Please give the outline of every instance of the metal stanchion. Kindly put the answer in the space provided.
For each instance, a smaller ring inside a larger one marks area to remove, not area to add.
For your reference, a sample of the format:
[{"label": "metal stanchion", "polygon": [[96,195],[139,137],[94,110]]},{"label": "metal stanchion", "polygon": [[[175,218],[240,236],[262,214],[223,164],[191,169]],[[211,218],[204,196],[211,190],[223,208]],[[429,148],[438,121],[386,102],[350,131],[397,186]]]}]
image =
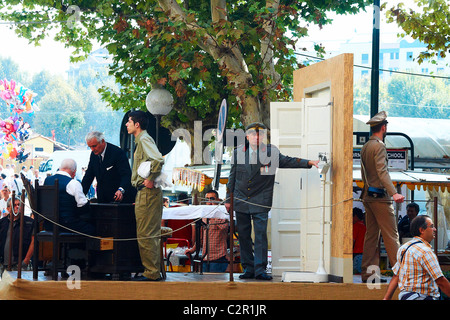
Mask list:
[{"label": "metal stanchion", "polygon": [[230,270],[230,282],[233,282],[234,280],[233,274],[234,270],[234,241],[233,237],[234,233],[234,216],[233,218],[234,212],[233,213],[234,208],[233,207],[234,197],[232,192],[230,195],[230,213],[229,211],[230,217],[230,264],[229,262]]}]

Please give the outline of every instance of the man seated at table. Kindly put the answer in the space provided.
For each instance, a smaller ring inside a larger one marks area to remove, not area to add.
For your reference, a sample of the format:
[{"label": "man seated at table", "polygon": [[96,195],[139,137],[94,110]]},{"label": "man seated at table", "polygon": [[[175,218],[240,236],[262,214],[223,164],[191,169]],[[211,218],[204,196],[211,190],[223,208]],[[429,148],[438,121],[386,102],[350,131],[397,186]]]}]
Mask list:
[{"label": "man seated at table", "polygon": [[[46,178],[43,185],[54,185],[56,179],[58,179],[59,187],[59,223],[64,226],[73,230],[60,230],[63,232],[78,232],[86,234],[93,235],[95,231],[94,225],[87,221],[89,218],[89,202],[85,195],[81,184],[78,180],[74,179],[76,173],[77,167],[75,160],[71,159],[64,159],[58,171],[53,175]],[[44,225],[45,230],[51,231],[53,226],[51,222],[45,220]]]},{"label": "man seated at table", "polygon": [[[229,227],[229,221],[225,219],[211,218],[203,218],[204,225],[203,229],[202,250],[202,254],[205,255],[203,259],[203,271],[210,272],[225,272],[228,266],[227,251],[228,246],[227,243]],[[220,200],[217,191],[211,190],[206,195],[206,205],[212,205],[210,206],[218,205]],[[196,251],[196,243],[193,247],[185,251],[185,255],[192,254]]]}]

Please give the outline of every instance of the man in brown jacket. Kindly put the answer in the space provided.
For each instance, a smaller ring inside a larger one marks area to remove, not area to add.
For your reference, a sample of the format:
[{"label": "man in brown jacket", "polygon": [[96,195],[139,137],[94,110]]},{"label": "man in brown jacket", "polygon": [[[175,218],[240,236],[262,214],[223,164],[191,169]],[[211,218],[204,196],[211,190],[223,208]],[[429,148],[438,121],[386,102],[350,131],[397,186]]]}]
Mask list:
[{"label": "man in brown jacket", "polygon": [[379,248],[380,230],[383,239],[389,260],[392,266],[396,264],[396,254],[400,245],[395,214],[391,201],[391,197],[395,202],[400,203],[404,201],[404,196],[397,193],[396,189],[392,182],[388,172],[388,163],[386,147],[383,141],[386,135],[387,127],[386,112],[381,111],[367,122],[371,127],[372,135],[369,140],[363,147],[361,151],[361,172],[364,183],[364,187],[361,196],[366,212],[366,233],[364,243],[361,273],[362,282],[366,282],[371,275],[367,270],[369,266],[379,266]]}]

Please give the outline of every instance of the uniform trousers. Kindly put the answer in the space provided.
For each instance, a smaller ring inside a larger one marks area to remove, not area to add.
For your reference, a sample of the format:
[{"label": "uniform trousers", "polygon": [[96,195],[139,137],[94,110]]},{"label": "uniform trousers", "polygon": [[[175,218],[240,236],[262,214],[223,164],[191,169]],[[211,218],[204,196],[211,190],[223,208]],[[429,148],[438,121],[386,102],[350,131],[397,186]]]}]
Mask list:
[{"label": "uniform trousers", "polygon": [[394,266],[397,260],[396,256],[400,245],[395,214],[394,213],[394,208],[390,202],[390,198],[386,196],[377,200],[369,196],[363,198],[365,210],[366,226],[366,231],[364,243],[363,255],[361,265],[361,277],[363,281],[366,280],[370,277],[371,273],[367,273],[368,266],[379,266],[379,261],[380,247],[379,249],[380,230],[389,260],[391,265]]},{"label": "uniform trousers", "polygon": [[[248,214],[250,213],[244,213],[236,212],[236,229],[238,233],[240,252],[240,257],[242,266],[245,273],[251,273],[257,276],[266,272],[267,263],[268,247],[267,232],[268,214],[267,212]],[[251,232],[252,230],[252,221],[253,219],[253,224],[255,239],[253,244]]]},{"label": "uniform trousers", "polygon": [[152,279],[156,279],[160,277],[160,238],[161,230],[162,208],[163,199],[161,188],[143,188],[137,192],[135,204],[135,210],[138,245],[141,259],[144,270],[143,276]]}]

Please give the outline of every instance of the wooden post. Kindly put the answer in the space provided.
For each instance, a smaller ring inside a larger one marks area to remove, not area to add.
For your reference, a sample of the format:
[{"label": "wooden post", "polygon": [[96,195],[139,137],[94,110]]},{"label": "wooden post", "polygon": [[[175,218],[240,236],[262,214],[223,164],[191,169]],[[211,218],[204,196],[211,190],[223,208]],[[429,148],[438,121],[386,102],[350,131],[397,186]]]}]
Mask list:
[{"label": "wooden post", "polygon": [[11,212],[9,215],[10,220],[9,231],[10,235],[9,240],[10,241],[9,246],[9,258],[7,270],[10,271],[12,270],[11,266],[12,264],[13,244],[13,233],[14,213],[15,194],[15,190],[13,190],[11,200]]},{"label": "wooden post", "polygon": [[22,263],[23,251],[22,246],[23,248],[23,234],[24,214],[24,208],[25,194],[25,190],[22,190],[21,201],[20,210],[19,208],[20,220],[20,232],[19,241],[18,262],[18,271],[17,278],[21,280]]},{"label": "wooden post", "polygon": [[[37,239],[37,234],[39,231],[39,217],[32,209],[33,225],[34,246],[33,251],[33,261],[32,265],[33,273],[33,280],[38,280],[38,271],[39,249],[39,243]],[[30,204],[31,208],[35,210],[37,207],[37,199],[36,201],[37,194],[37,190],[39,186],[39,180],[35,178],[35,185],[33,193],[31,198],[31,202]]]},{"label": "wooden post", "polygon": [[198,192],[196,192],[195,191],[194,196],[192,200],[192,204],[195,205],[199,205],[198,196]]},{"label": "wooden post", "polygon": [[433,216],[434,223],[436,230],[435,235],[434,246],[434,250],[437,257],[438,251],[438,201],[437,197],[434,197],[434,218]]},{"label": "wooden post", "polygon": [[229,211],[230,217],[230,264],[229,262],[230,270],[230,282],[233,282],[234,280],[233,274],[234,270],[234,237],[233,239],[234,231],[234,205],[233,207],[234,197],[232,192],[230,195],[230,213]]}]

